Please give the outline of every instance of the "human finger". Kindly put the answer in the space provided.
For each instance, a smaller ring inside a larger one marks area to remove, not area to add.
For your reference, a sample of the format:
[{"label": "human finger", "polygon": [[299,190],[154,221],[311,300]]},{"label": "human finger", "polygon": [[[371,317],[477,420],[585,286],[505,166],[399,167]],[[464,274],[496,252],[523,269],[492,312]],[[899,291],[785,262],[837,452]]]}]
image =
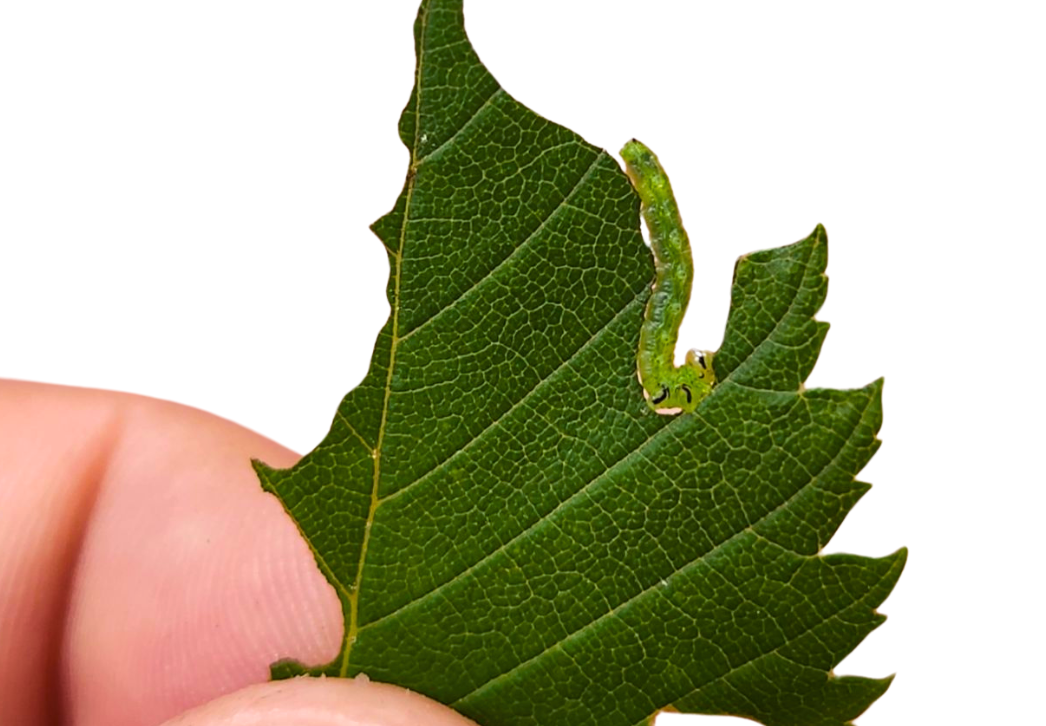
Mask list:
[{"label": "human finger", "polygon": [[408,690],[359,678],[353,679],[328,679],[301,678],[251,686],[208,703],[168,722],[163,726],[327,726],[476,726],[471,722],[446,706]]},{"label": "human finger", "polygon": [[176,404],[125,394],[8,381],[0,382],[0,711],[14,724],[53,724],[60,718],[77,726],[155,724],[193,706],[268,678],[268,664],[288,655],[310,662],[325,662],[337,653],[342,635],[341,605],[316,566],[311,554],[277,500],[261,490],[249,463],[253,456],[279,467],[292,465],[298,456],[259,435],[213,415]]}]

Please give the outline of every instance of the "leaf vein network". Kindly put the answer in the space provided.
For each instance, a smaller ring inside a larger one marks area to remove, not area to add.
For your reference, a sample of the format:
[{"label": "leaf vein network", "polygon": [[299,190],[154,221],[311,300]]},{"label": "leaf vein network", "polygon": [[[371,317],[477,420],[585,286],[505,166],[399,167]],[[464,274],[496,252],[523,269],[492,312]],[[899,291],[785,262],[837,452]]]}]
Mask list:
[{"label": "leaf vein network", "polygon": [[394,492],[379,499],[381,503],[397,498],[449,464],[453,459],[464,452],[491,431],[496,429],[503,420],[518,409],[550,382],[563,370],[569,367],[571,363],[589,347],[600,340],[610,327],[640,301],[641,292],[634,297],[597,330],[555,369],[537,382],[533,388],[481,431],[464,443],[431,469],[420,475]]},{"label": "leaf vein network", "polygon": [[[376,625],[413,606],[417,606],[437,594],[445,588],[464,578],[519,539],[536,529],[562,509],[584,494],[594,485],[635,456],[646,458],[642,452],[667,431],[675,429],[680,421],[684,421],[686,417],[676,417],[665,426],[652,434],[598,475],[592,479],[541,519],[471,565],[460,573],[375,620],[360,626],[361,631]],[[638,300],[638,295],[568,359],[532,389],[520,401],[435,467],[395,492],[381,499],[379,504],[399,496],[448,464],[458,455],[467,449],[521,405],[545,383],[550,380],[582,351],[593,342],[622,314]],[[751,358],[755,351],[770,339],[776,330],[776,325],[753,349],[746,359]],[[794,308],[802,286],[796,288],[787,315]],[[719,385],[725,385],[742,365],[738,365]],[[713,428],[719,436],[723,435]],[[732,384],[747,388],[740,384]]]},{"label": "leaf vein network", "polygon": [[[768,342],[772,342],[773,337],[783,325],[785,320],[791,316],[797,303],[806,280],[806,273],[809,267],[809,262],[813,252],[813,245],[809,245],[807,252],[807,256],[803,263],[803,278],[796,287],[795,292],[786,311],[778,318],[773,327],[759,343],[753,346],[745,358],[738,362],[731,372],[731,376],[749,362],[761,346]],[[817,243],[822,243],[822,235],[819,227],[817,238]]]},{"label": "leaf vein network", "polygon": [[[423,163],[452,146],[463,132],[472,125],[482,113],[492,106],[496,99],[505,94],[504,89],[499,86],[495,90],[477,109],[469,119],[465,122],[445,141],[437,147],[423,156],[415,160],[414,165],[415,169]],[[448,47],[455,44],[449,44]]]},{"label": "leaf vein network", "polygon": [[494,267],[452,301],[405,333],[397,338],[402,343],[426,326],[457,306],[485,282],[494,276],[539,235],[562,209],[566,208],[569,201],[579,190],[588,179],[605,153],[600,152],[562,200],[557,204],[532,232],[503,259]]},{"label": "leaf vein network", "polygon": [[[873,398],[869,397],[853,428],[835,454],[810,481],[806,482],[784,501],[758,519],[716,545],[712,549],[683,566],[669,576],[666,580],[679,577],[715,554],[746,533],[758,534],[753,530],[772,516],[788,507],[810,486],[815,483],[829,470],[835,466],[857,429],[861,424]],[[562,638],[527,660],[492,678],[457,699],[452,706],[456,705],[466,698],[487,688],[548,654],[570,640],[575,640],[583,636],[586,631],[608,618],[614,616],[641,598],[661,587],[659,579],[649,587],[634,595],[611,610]],[[508,543],[515,541],[553,516],[564,505],[560,505],[553,513]],[[651,437],[639,448],[643,448],[654,438],[670,428],[666,426]],[[597,477],[586,489],[601,477]]]}]

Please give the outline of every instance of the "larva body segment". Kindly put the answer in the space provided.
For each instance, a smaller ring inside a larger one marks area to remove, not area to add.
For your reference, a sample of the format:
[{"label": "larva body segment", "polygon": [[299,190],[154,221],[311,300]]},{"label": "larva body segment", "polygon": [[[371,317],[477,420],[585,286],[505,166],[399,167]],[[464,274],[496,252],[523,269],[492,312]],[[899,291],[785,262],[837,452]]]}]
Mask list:
[{"label": "larva body segment", "polygon": [[711,391],[715,381],[711,354],[690,351],[683,366],[675,367],[674,354],[680,325],[690,299],[693,274],[692,256],[689,243],[667,175],[654,154],[642,143],[633,139],[621,151],[627,173],[640,197],[642,214],[646,222],[655,259],[656,274],[652,292],[647,304],[637,352],[637,369],[649,406],[658,413],[669,414],[692,412]]}]

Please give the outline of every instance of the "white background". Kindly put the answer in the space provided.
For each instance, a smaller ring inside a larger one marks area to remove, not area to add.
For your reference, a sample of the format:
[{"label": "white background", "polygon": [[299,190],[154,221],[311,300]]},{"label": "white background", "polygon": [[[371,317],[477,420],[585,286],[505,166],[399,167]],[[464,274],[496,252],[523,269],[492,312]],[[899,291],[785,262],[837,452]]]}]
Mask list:
[{"label": "white background", "polygon": [[[833,540],[830,550],[882,556],[905,544],[912,550],[907,571],[883,609],[891,617],[836,672],[898,677],[888,694],[859,721],[860,726],[915,724],[1025,724],[1041,722],[1043,524],[1043,341],[1046,184],[1044,15],[1037,3],[722,3],[658,0],[466,0],[468,25],[475,47],[504,87],[525,104],[613,152],[634,135],[653,147],[669,170],[695,247],[698,288],[680,339],[684,347],[716,348],[721,340],[733,262],[740,253],[796,241],[821,222],[829,229],[831,287],[821,318],[833,325],[810,385],[852,387],[886,376],[884,446],[860,478],[876,484]],[[322,439],[340,397],[363,378],[376,334],[387,315],[385,256],[367,226],[392,207],[409,161],[395,128],[412,83],[414,0],[331,2],[0,3],[0,376],[126,390],[179,401],[226,416],[304,453]]]}]

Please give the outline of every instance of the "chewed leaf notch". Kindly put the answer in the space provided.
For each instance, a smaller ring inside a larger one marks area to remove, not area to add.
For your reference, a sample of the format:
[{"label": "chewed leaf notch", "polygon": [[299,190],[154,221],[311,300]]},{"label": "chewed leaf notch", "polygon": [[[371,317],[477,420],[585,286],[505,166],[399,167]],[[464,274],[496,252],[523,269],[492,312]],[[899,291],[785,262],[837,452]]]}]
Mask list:
[{"label": "chewed leaf notch", "polygon": [[272,669],[276,677],[305,673],[368,677],[408,687],[449,704],[481,724],[638,724],[662,709],[745,715],[768,724],[845,724],[885,690],[888,681],[833,677],[830,670],[883,619],[875,611],[900,574],[904,552],[881,559],[817,555],[867,487],[853,478],[878,448],[881,382],[853,391],[803,390],[827,327],[812,318],[824,299],[826,243],[822,228],[795,245],[747,256],[738,264],[726,337],[714,360],[719,383],[691,414],[659,417],[645,403],[636,374],[636,347],[653,276],[652,260],[639,232],[639,198],[613,157],[515,102],[483,68],[465,34],[461,0],[427,0],[415,22],[418,73],[399,131],[412,156],[405,186],[393,209],[373,226],[389,254],[391,318],[378,336],[368,376],[343,399],[326,440],[288,471],[255,464],[264,488],[280,498],[341,598],[345,614],[345,644],[334,662],[312,668],[284,660]]}]

